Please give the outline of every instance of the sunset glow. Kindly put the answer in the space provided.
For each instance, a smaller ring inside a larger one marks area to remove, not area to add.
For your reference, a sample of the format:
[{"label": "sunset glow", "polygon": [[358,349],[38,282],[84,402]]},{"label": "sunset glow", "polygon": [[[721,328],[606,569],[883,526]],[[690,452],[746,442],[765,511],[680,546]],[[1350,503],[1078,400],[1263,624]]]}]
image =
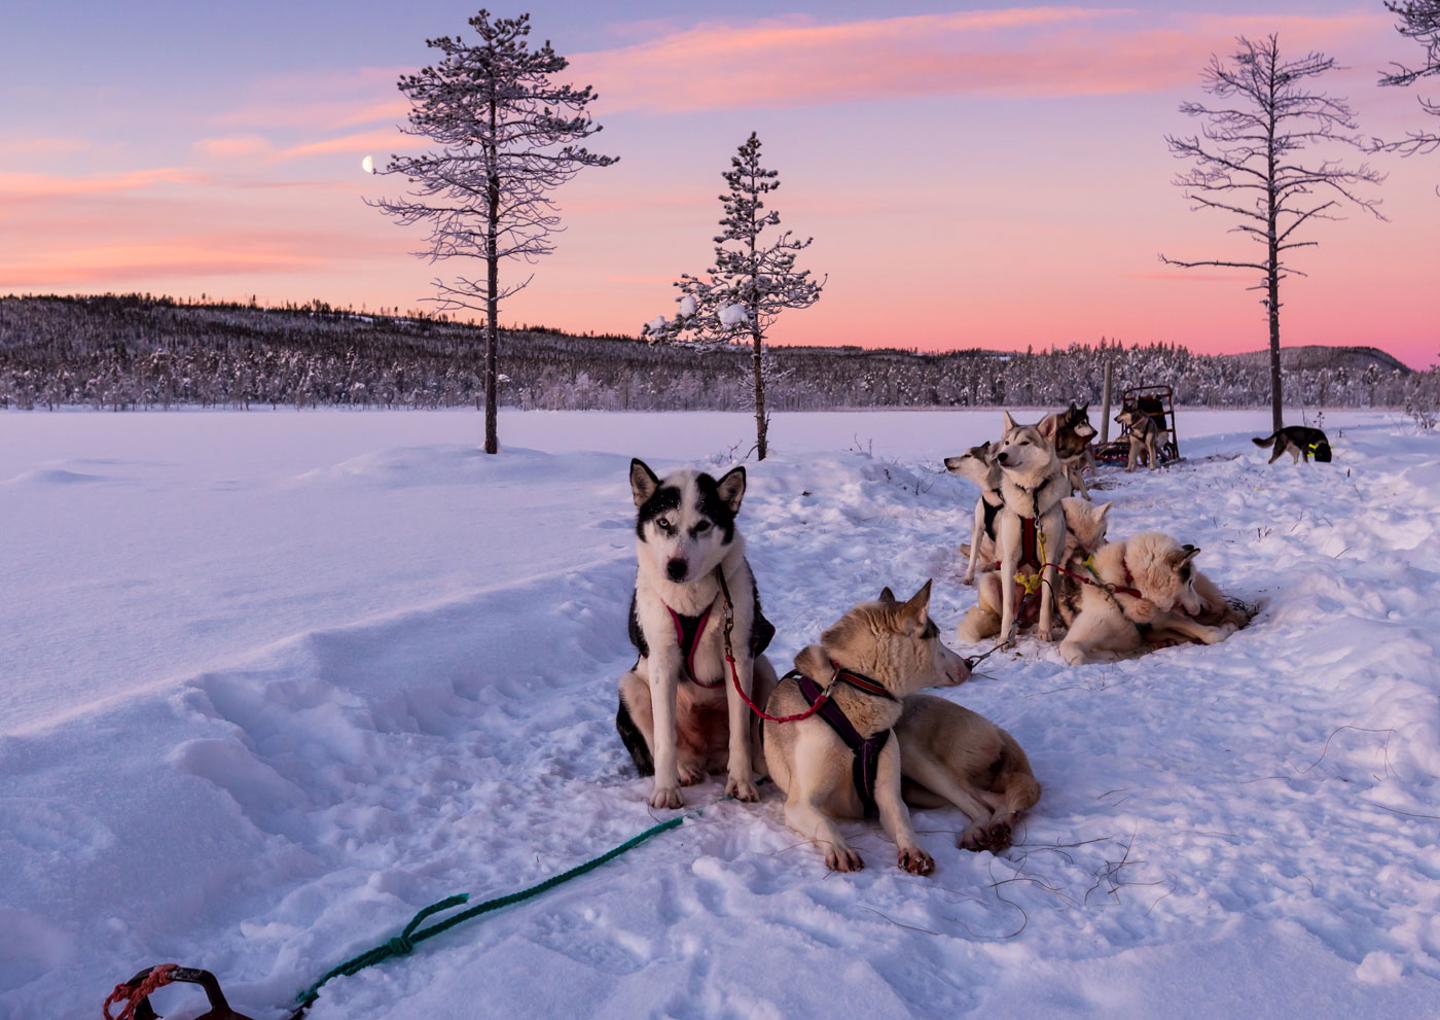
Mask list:
[{"label": "sunset glow", "polygon": [[[1262,15],[1247,4],[965,8],[854,3],[798,6],[777,17],[762,3],[686,8],[553,2],[531,4],[536,36],[571,57],[574,80],[598,89],[596,149],[621,156],[618,166],[586,173],[559,194],[568,229],[530,287],[508,303],[502,321],[627,334],[674,304],[673,278],[708,266],[722,168],[752,128],[785,183],[774,199],[787,227],[816,238],[804,264],[830,278],[823,301],[778,326],[779,343],[1021,348],[1109,339],[1179,342],[1210,353],[1261,349],[1266,341],[1264,314],[1244,272],[1188,272],[1163,266],[1156,256],[1250,256],[1223,216],[1188,209],[1162,136],[1196,130],[1176,106],[1199,93],[1199,71],[1212,52],[1228,53],[1234,35],[1279,31],[1282,49],[1324,49],[1346,66],[1327,85],[1357,107],[1365,134],[1397,136],[1420,118],[1414,91],[1378,89],[1377,68],[1411,56],[1380,5],[1274,4]],[[0,293],[123,291],[419,309],[436,269],[409,255],[420,242],[362,203],[399,183],[362,174],[359,161],[422,144],[395,129],[406,110],[394,80],[428,60],[425,37],[461,32],[472,7],[431,1],[417,5],[255,4],[228,12],[209,5],[111,5],[88,12],[84,39],[73,39],[65,11],[33,4],[5,16],[0,192]],[[1342,222],[1318,224],[1284,293],[1285,344],[1374,344],[1420,368],[1439,356],[1440,159],[1379,157],[1386,223],[1354,210]]]}]

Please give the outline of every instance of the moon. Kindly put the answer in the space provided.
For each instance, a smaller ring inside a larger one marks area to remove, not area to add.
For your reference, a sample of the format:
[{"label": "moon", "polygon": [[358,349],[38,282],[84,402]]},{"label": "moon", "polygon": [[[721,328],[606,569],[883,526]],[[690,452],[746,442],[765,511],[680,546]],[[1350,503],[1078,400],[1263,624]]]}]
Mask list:
[{"label": "moon", "polygon": [[373,157],[368,154],[362,158],[361,165],[363,172],[370,174],[376,173]]}]

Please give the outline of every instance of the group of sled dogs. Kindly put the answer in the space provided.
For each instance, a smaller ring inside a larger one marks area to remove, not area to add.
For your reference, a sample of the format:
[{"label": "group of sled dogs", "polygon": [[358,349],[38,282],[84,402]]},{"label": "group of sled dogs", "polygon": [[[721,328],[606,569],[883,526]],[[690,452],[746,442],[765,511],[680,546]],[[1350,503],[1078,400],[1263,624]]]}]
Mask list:
[{"label": "group of sled dogs", "polygon": [[[956,843],[965,850],[1006,850],[1019,816],[1037,802],[1041,791],[1023,750],[1009,733],[959,704],[917,692],[968,680],[972,664],[945,645],[929,612],[931,581],[903,601],[886,586],[875,599],[857,604],[794,657],[794,669],[780,678],[764,653],[776,631],[765,617],[737,521],[747,485],[743,466],[719,477],[685,469],[661,478],[637,458],[630,466],[639,567],[628,622],[637,662],[620,679],[616,726],[641,775],[654,776],[650,804],[657,809],[682,807],[682,787],[724,770],[726,794],[742,801],[758,801],[757,776],[768,776],[785,795],[785,822],[823,850],[828,868],[848,872],[864,866],[836,820],[877,816],[898,849],[898,866],[914,874],[930,874],[935,862],[919,845],[907,808],[958,807],[971,821]],[[964,580],[977,585],[978,599],[959,626],[961,641],[1009,644],[1023,625],[1048,642],[1065,629],[1059,652],[1071,664],[1109,660],[1179,641],[1219,642],[1247,623],[1252,611],[1231,602],[1193,565],[1199,549],[1154,531],[1107,543],[1108,503],[1089,503],[1082,475],[1094,432],[1085,407],[1073,405],[1032,425],[1019,425],[1005,412],[1001,438],[945,460],[946,468],[980,487]],[[1154,468],[1154,436],[1132,427],[1129,471],[1147,457]]]}]

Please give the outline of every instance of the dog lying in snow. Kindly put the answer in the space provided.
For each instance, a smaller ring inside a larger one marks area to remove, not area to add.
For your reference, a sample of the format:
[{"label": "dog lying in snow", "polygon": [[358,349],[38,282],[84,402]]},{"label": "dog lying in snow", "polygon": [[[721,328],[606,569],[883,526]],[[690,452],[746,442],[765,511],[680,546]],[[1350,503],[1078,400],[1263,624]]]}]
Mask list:
[{"label": "dog lying in snow", "polygon": [[941,698],[925,695],[906,697],[895,734],[900,744],[903,800],[912,808],[959,807],[972,823],[956,842],[960,849],[1001,851],[1011,846],[1013,830],[1020,814],[1036,804],[1042,792],[1023,750],[1010,734],[969,709]]},{"label": "dog lying in snow", "polygon": [[[999,585],[998,599],[982,590],[976,605],[960,624],[959,638],[970,643],[998,633],[1004,643],[1013,642],[1017,619],[1016,577],[1025,578],[1026,592],[1033,591],[1039,600],[1037,633],[1046,641],[1052,638],[1056,568],[1064,549],[1065,517],[1061,502],[1070,484],[1053,446],[1057,419],[1052,415],[1033,426],[1019,426],[1004,412],[1004,436],[995,450],[994,459],[1000,469],[1003,506],[997,521],[995,543],[999,577],[983,583]],[[998,631],[994,629],[993,608],[998,600],[1000,610]]]},{"label": "dog lying in snow", "polygon": [[[1094,582],[1081,585],[1080,610],[1060,646],[1061,657],[1071,665],[1118,659],[1141,651],[1145,644],[1189,640],[1214,645],[1236,631],[1239,624],[1222,613],[1215,624],[1201,622],[1202,614],[1219,612],[1213,604],[1208,605],[1197,590],[1197,574],[1192,561],[1200,550],[1159,533],[1146,533],[1100,547],[1093,557]],[[1231,612],[1218,591],[1207,579],[1208,594]]]},{"label": "dog lying in snow", "polygon": [[841,834],[835,820],[875,815],[898,847],[898,867],[915,874],[930,874],[934,860],[920,847],[901,793],[901,742],[888,738],[901,715],[903,699],[923,687],[963,683],[970,673],[963,659],[944,645],[928,613],[931,585],[928,581],[911,599],[901,604],[887,587],[877,600],[856,606],[795,657],[795,670],[782,679],[768,700],[767,713],[782,717],[806,712],[828,689],[831,697],[815,715],[790,723],[764,722],[763,746],[770,775],[786,796],[785,820],[792,829],[823,847],[828,868],[849,872],[863,867],[863,860]]},{"label": "dog lying in snow", "polygon": [[999,443],[988,442],[972,448],[962,455],[945,458],[944,463],[948,471],[970,481],[981,490],[975,506],[973,525],[964,580],[966,584],[974,584],[978,563],[993,562],[996,523],[1003,504],[1000,467],[993,458]]},{"label": "dog lying in snow", "polygon": [[1151,471],[1159,468],[1158,458],[1159,428],[1153,417],[1141,410],[1138,404],[1126,403],[1114,420],[1128,430],[1129,449],[1125,471],[1134,472],[1139,462],[1144,461]]},{"label": "dog lying in snow", "polygon": [[725,610],[721,574],[733,604],[733,645],[739,684],[760,704],[774,687],[775,671],[763,654],[775,631],[762,614],[758,592],[735,521],[745,493],[746,477],[743,467],[736,467],[717,481],[708,474],[682,470],[661,479],[639,459],[632,461],[630,479],[637,516],[637,578],[630,611],[630,636],[637,649],[637,662],[620,680],[616,727],[641,774],[655,776],[650,802],[654,808],[678,808],[684,803],[678,786],[699,782],[708,771],[727,768],[726,793],[742,801],[758,800],[755,779],[757,725],[731,683],[724,658],[723,633]]},{"label": "dog lying in snow", "polygon": [[1087,501],[1090,497],[1084,481],[1084,470],[1095,467],[1090,445],[1098,433],[1088,419],[1089,404],[1081,405],[1071,402],[1066,409],[1055,414],[1057,421],[1055,436],[1056,453],[1065,469],[1071,488],[1070,495],[1077,491]]},{"label": "dog lying in snow", "polygon": [[1268,437],[1251,439],[1255,445],[1262,448],[1273,447],[1272,455],[1267,463],[1274,463],[1284,452],[1292,454],[1293,462],[1298,464],[1302,458],[1308,463],[1313,455],[1316,461],[1327,463],[1332,461],[1332,451],[1326,434],[1321,429],[1303,426],[1286,426],[1273,433]]}]

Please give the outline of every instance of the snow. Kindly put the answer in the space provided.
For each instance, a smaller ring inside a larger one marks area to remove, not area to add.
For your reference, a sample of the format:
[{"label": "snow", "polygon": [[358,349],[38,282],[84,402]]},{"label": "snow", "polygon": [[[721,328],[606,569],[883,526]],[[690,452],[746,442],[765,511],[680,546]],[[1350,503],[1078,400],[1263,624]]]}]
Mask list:
[{"label": "snow", "polygon": [[669,320],[663,315],[658,315],[646,324],[651,333],[656,333],[665,329]]},{"label": "snow", "polygon": [[698,308],[698,304],[694,295],[686,294],[681,299],[679,303],[679,315],[683,318],[687,318],[696,314]]},{"label": "snow", "polygon": [[719,311],[718,316],[722,325],[728,327],[738,326],[747,322],[749,317],[747,307],[741,304],[732,304],[722,307]]},{"label": "snow", "polygon": [[[613,729],[614,680],[632,658],[624,621],[633,568],[628,458],[723,468],[750,440],[747,414],[501,413],[502,457],[480,455],[475,412],[183,414],[3,414],[0,639],[0,1018],[92,1015],[114,981],[167,959],[215,970],[237,1010],[269,1020],[331,964],[394,935],[416,909],[455,891],[488,899],[561,871],[648,827],[654,820]],[[953,848],[964,817],[952,810],[915,815],[938,872],[928,880],[899,873],[878,826],[848,825],[870,866],[859,875],[826,877],[818,855],[787,830],[772,786],[757,807],[719,800],[719,778],[686,792],[701,814],[592,875],[427,942],[411,956],[327,985],[312,1018],[500,1015],[675,1016],[927,1015],[1430,1016],[1440,1013],[1440,667],[1439,445],[1395,416],[1331,412],[1334,465],[1267,465],[1247,437],[1268,432],[1268,413],[1181,411],[1182,464],[1155,474],[1105,472],[1114,537],[1158,527],[1203,547],[1199,563],[1231,593],[1267,603],[1253,626],[1218,646],[1165,649],[1138,661],[1073,668],[1030,638],[950,695],[1009,728],[1026,748],[1045,791],[1014,849],[998,857]],[[855,600],[936,577],[935,615],[949,634],[974,595],[958,581],[973,489],[940,471],[939,458],[992,436],[994,411],[775,415],[772,460],[752,465],[743,521],[782,663]],[[173,1020],[196,1015],[195,999],[167,989],[156,1004]]]}]

